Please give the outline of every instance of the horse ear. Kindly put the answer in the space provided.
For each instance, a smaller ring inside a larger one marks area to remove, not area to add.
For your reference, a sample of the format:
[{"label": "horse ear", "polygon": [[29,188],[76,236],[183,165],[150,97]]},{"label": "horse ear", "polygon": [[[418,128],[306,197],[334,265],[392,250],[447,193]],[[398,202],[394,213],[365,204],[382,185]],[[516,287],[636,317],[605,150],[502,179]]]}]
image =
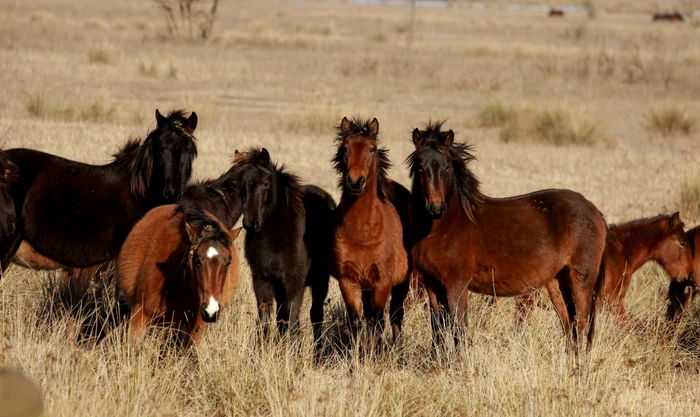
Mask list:
[{"label": "horse ear", "polygon": [[243,158],[245,154],[243,152],[239,152],[237,149],[234,151],[233,162],[236,163],[240,162]]},{"label": "horse ear", "polygon": [[450,129],[445,135],[444,146],[448,147],[452,146],[454,139],[454,132]]},{"label": "horse ear", "polygon": [[188,222],[185,222],[184,226],[189,242],[193,242],[195,239],[197,231],[196,230],[195,226]]},{"label": "horse ear", "polygon": [[412,139],[415,146],[418,147],[421,143],[423,139],[421,133],[418,128],[415,128],[412,134]]},{"label": "horse ear", "polygon": [[377,119],[375,117],[369,124],[368,126],[370,131],[373,137],[374,136],[376,138],[378,134],[379,124]]},{"label": "horse ear", "polygon": [[268,151],[266,148],[262,148],[261,152],[260,153],[261,162],[264,164],[270,164],[270,156]]},{"label": "horse ear", "polygon": [[233,243],[238,237],[243,228],[242,227],[238,227],[240,228],[233,229],[228,233],[231,241]]},{"label": "horse ear", "polygon": [[351,129],[351,122],[345,117],[344,117],[341,122],[340,125],[340,130],[343,134],[347,132]]},{"label": "horse ear", "polygon": [[167,127],[167,118],[162,115],[159,111],[160,110],[156,109],[155,114],[157,125],[159,129],[163,129]]},{"label": "horse ear", "polygon": [[681,221],[679,212],[674,212],[671,217],[670,224],[671,228],[675,229],[681,225]]},{"label": "horse ear", "polygon": [[189,115],[188,121],[190,124],[193,131],[195,130],[198,122],[198,118],[197,114],[193,111],[190,116]]}]

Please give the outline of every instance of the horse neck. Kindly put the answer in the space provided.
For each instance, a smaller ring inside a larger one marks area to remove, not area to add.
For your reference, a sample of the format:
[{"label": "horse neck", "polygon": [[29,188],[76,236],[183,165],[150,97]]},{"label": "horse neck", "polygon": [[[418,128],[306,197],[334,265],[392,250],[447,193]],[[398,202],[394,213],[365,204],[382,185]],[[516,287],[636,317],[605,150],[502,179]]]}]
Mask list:
[{"label": "horse neck", "polygon": [[364,213],[371,217],[374,217],[380,209],[382,202],[378,195],[379,186],[376,172],[372,177],[371,181],[367,181],[365,188],[359,196],[354,196],[350,194],[344,189],[341,199],[341,203],[347,207],[347,211],[354,211]]},{"label": "horse neck", "polygon": [[652,233],[649,230],[649,224],[643,224],[626,229],[622,233],[615,231],[615,236],[622,246],[621,253],[629,272],[632,273],[638,269],[649,260],[655,260],[654,248],[663,237],[663,233],[659,228],[655,228]]},{"label": "horse neck", "polygon": [[472,223],[468,218],[461,205],[459,196],[456,190],[454,188],[446,197],[447,210],[440,219],[433,219],[433,226],[432,230],[436,230],[444,228],[449,228],[454,225],[456,221],[460,221],[460,224],[464,224],[463,220],[467,220],[466,225],[471,225]]}]

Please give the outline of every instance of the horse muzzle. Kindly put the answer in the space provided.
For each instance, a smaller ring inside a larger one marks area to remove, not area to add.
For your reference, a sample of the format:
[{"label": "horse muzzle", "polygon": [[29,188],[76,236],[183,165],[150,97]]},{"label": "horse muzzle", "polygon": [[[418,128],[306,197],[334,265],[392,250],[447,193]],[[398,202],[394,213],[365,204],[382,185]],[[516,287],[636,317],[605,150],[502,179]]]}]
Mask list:
[{"label": "horse muzzle", "polygon": [[207,323],[213,323],[217,321],[219,313],[219,307],[218,303],[214,302],[216,304],[213,308],[211,302],[209,303],[204,303],[200,306],[200,310],[202,317],[203,321]]},{"label": "horse muzzle", "polygon": [[254,220],[249,220],[244,217],[242,224],[244,229],[248,232],[256,232],[260,230],[261,225],[260,221],[256,219]]},{"label": "horse muzzle", "polygon": [[351,195],[360,195],[363,191],[366,185],[366,180],[365,176],[361,176],[355,181],[348,175],[346,178],[346,188]]},{"label": "horse muzzle", "polygon": [[446,203],[443,201],[442,203],[438,205],[432,202],[427,205],[426,208],[427,211],[433,218],[438,219],[442,217],[446,211]]},{"label": "horse muzzle", "polygon": [[179,201],[182,196],[182,189],[178,188],[172,188],[168,187],[163,189],[163,196],[166,200],[174,202]]}]

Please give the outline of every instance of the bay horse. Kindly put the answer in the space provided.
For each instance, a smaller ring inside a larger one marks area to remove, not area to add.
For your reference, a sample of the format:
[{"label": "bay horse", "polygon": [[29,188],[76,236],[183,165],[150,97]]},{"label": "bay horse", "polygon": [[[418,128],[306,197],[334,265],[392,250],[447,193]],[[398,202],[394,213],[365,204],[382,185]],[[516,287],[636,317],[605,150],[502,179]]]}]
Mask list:
[{"label": "bay horse", "polygon": [[92,266],[114,259],[131,228],[150,208],[179,200],[185,185],[191,176],[192,162],[197,154],[194,132],[197,125],[197,115],[193,111],[188,118],[182,110],[174,110],[166,117],[156,110],[157,127],[148,134],[145,140],[131,139],[115,154],[113,162],[105,165],[89,165],[30,149],[20,148],[7,151],[19,168],[22,176],[10,188],[18,217],[17,231],[0,241],[0,259],[3,269],[7,268],[24,239],[31,250],[57,263],[71,268]]},{"label": "bay horse", "polygon": [[252,148],[245,152],[236,152],[234,157],[236,177],[239,182],[239,191],[243,212],[243,226],[246,230],[245,243],[245,256],[250,266],[263,337],[267,338],[270,332],[270,325],[273,303],[277,304],[276,317],[278,330],[281,335],[298,328],[299,314],[306,286],[311,286],[312,300],[310,314],[316,350],[322,334],[324,302],[327,295],[330,272],[328,261],[332,240],[334,201],[328,193],[313,185],[302,186],[298,177],[287,172],[284,167],[273,162],[267,149]]},{"label": "bay horse", "polygon": [[120,294],[128,304],[131,312],[127,333],[129,340],[136,341],[141,339],[146,329],[153,324],[169,324],[180,330],[178,339],[184,347],[200,339],[208,323],[216,322],[222,311],[234,296],[238,285],[239,273],[239,262],[234,244],[241,228],[229,231],[220,221],[197,205],[181,203],[177,205],[163,205],[150,210],[133,228],[123,245],[117,261],[117,283]]},{"label": "bay horse", "polygon": [[20,172],[18,167],[7,152],[0,150],[0,240],[15,232],[17,221],[15,206],[10,190],[10,186],[17,182],[19,178]]},{"label": "bay horse", "polygon": [[[677,212],[670,215],[663,215],[631,221],[626,223],[613,225],[608,229],[605,254],[605,273],[601,290],[599,294],[603,307],[609,308],[625,321],[628,320],[623,301],[631,282],[632,275],[648,261],[655,261],[669,274],[673,282],[680,284],[694,282],[694,271],[693,258],[679,213]],[[528,317],[533,306],[533,298],[525,296],[517,300],[518,305],[517,310],[521,315],[520,321]]]},{"label": "bay horse", "polygon": [[[407,190],[389,178],[387,172],[390,166],[387,149],[378,147],[378,120],[343,119],[337,128],[337,152],[332,162],[340,177],[339,184],[342,194],[336,213],[333,247],[334,253],[334,275],[337,279],[346,305],[352,335],[356,338],[360,325],[360,318],[364,317],[372,333],[373,342],[378,341],[383,333],[386,305],[391,295],[390,318],[394,343],[398,343],[403,319],[403,306],[409,287],[409,256],[406,247],[411,245],[404,233],[405,222],[394,204],[409,199]],[[399,193],[403,194],[401,198],[394,197]]]},{"label": "bay horse", "polygon": [[443,122],[427,123],[424,130],[415,129],[412,136],[415,150],[407,159],[413,181],[412,187],[414,219],[421,222],[430,217],[429,233],[415,245],[412,251],[414,266],[422,276],[432,311],[433,344],[438,347],[444,342],[441,328],[452,322],[455,342],[459,342],[457,333],[466,330],[469,291],[494,296],[518,296],[546,286],[571,348],[577,352],[578,336],[588,329],[588,345],[593,342],[595,315],[594,292],[602,284],[603,262],[607,226],[603,217],[595,206],[578,193],[568,190],[544,190],[510,198],[491,198],[481,193],[478,180],[468,166],[475,158],[471,147],[463,143],[454,143],[454,131],[441,131]]},{"label": "bay horse", "polygon": [[[666,318],[673,323],[678,323],[682,317],[684,310],[687,309],[695,295],[700,291],[700,281],[699,283],[696,275],[693,280],[681,281],[671,280],[668,295],[669,301]],[[700,257],[697,256],[696,250],[700,242],[700,225],[687,231],[686,234],[687,246],[693,259],[693,265],[694,271],[700,271]]]}]

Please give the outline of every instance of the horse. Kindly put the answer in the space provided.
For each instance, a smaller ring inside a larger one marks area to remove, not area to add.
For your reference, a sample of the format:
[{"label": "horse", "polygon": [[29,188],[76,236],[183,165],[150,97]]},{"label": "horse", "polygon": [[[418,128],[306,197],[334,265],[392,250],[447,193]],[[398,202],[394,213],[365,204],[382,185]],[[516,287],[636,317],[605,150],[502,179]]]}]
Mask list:
[{"label": "horse", "polygon": [[178,340],[184,347],[199,341],[208,323],[216,322],[222,311],[234,296],[239,281],[239,262],[234,243],[241,229],[228,230],[220,221],[197,205],[186,203],[175,205],[163,205],[150,210],[133,228],[123,245],[117,260],[117,284],[120,296],[127,302],[131,313],[127,331],[128,340],[139,341],[148,327],[153,324],[169,324],[180,330]]},{"label": "horse", "polygon": [[565,13],[564,10],[555,8],[550,8],[548,15],[550,17],[564,17]]},{"label": "horse", "polygon": [[0,149],[0,240],[12,234],[16,229],[17,219],[14,202],[9,187],[18,181],[20,174],[19,167],[13,161],[9,154]]},{"label": "horse", "polygon": [[[636,220],[622,224],[613,225],[608,229],[605,254],[605,273],[600,296],[603,307],[608,307],[626,322],[628,320],[623,301],[631,282],[632,275],[647,262],[652,260],[659,264],[671,277],[673,282],[680,284],[694,282],[694,271],[693,258],[679,213],[677,212],[670,215],[662,215]],[[533,299],[527,295],[517,300],[520,319],[528,317],[533,306]]]},{"label": "horse", "polygon": [[676,11],[675,12],[655,13],[654,12],[652,20],[655,21],[663,21],[680,22],[684,22],[684,19],[682,14]]},{"label": "horse", "polygon": [[20,148],[7,151],[19,168],[22,176],[10,188],[19,220],[15,232],[0,241],[0,259],[3,269],[7,268],[23,240],[27,242],[19,257],[28,249],[69,268],[92,266],[114,259],[131,228],[150,208],[179,200],[185,185],[191,176],[192,162],[197,155],[196,140],[193,133],[197,125],[197,115],[193,112],[187,118],[182,110],[174,110],[166,117],[156,110],[157,127],[143,140],[131,139],[115,154],[112,162],[105,165],[89,165],[30,149]]},{"label": "horse", "polygon": [[[668,294],[669,302],[666,316],[669,321],[673,323],[678,323],[682,317],[684,310],[687,309],[695,295],[700,291],[700,284],[696,277],[692,280],[683,281],[671,280]],[[687,231],[686,234],[687,247],[691,254],[693,261],[693,267],[694,271],[700,270],[700,257],[696,256],[696,249],[700,243],[700,225]]]},{"label": "horse", "polygon": [[310,316],[317,350],[322,333],[324,302],[327,295],[330,273],[328,261],[332,239],[333,215],[336,205],[331,196],[320,188],[312,185],[301,186],[298,176],[286,172],[285,167],[273,162],[267,149],[252,148],[245,152],[236,152],[234,157],[236,177],[239,182],[239,192],[243,210],[243,226],[246,230],[245,243],[245,256],[250,266],[263,338],[269,337],[273,302],[277,303],[277,325],[280,335],[285,335],[289,329],[296,331],[298,327],[299,315],[306,285],[311,287],[312,301]]},{"label": "horse", "polygon": [[568,190],[544,190],[508,198],[491,198],[480,192],[479,181],[467,165],[475,158],[472,147],[464,143],[454,143],[454,131],[442,131],[443,122],[428,123],[423,130],[415,129],[412,135],[415,150],[407,159],[413,183],[412,188],[414,217],[415,221],[429,221],[430,232],[414,246],[412,251],[414,266],[422,276],[430,303],[434,347],[442,346],[444,342],[442,329],[451,323],[455,342],[459,343],[459,333],[466,330],[468,291],[494,296],[516,296],[526,294],[537,288],[546,287],[559,317],[570,348],[577,352],[578,338],[588,328],[588,346],[593,342],[595,318],[595,293],[602,283],[603,263],[607,226],[603,216],[594,205],[578,193]]},{"label": "horse", "polygon": [[335,229],[333,241],[334,259],[334,275],[337,279],[347,310],[351,333],[356,338],[360,325],[360,317],[364,317],[371,331],[373,343],[380,339],[384,329],[384,315],[388,299],[391,294],[390,321],[392,327],[393,343],[398,343],[403,320],[403,304],[409,289],[409,259],[402,218],[394,203],[408,198],[408,190],[403,189],[404,198],[398,200],[393,196],[404,187],[389,178],[387,172],[390,166],[387,149],[378,147],[378,120],[342,119],[337,128],[337,151],[332,161],[335,169],[339,175],[339,187],[342,191],[341,199],[336,212]]}]

